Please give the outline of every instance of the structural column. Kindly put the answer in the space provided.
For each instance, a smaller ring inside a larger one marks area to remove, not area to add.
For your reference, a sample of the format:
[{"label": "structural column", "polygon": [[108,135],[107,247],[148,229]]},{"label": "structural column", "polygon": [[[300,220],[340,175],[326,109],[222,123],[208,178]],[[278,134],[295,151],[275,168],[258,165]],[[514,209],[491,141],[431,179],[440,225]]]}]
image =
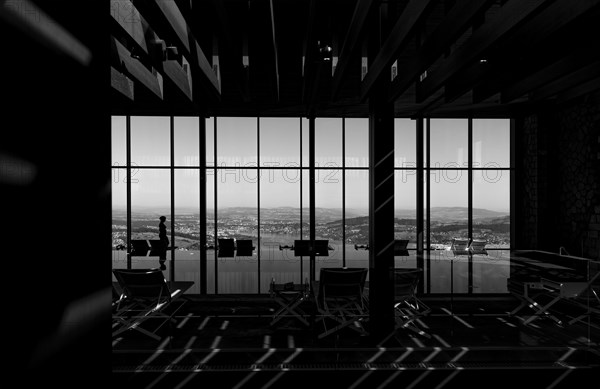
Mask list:
[{"label": "structural column", "polygon": [[371,335],[374,341],[380,340],[394,330],[394,290],[393,285],[394,265],[394,118],[393,103],[389,103],[384,97],[388,94],[376,89],[369,99],[369,214],[370,218],[369,257],[369,290]]}]

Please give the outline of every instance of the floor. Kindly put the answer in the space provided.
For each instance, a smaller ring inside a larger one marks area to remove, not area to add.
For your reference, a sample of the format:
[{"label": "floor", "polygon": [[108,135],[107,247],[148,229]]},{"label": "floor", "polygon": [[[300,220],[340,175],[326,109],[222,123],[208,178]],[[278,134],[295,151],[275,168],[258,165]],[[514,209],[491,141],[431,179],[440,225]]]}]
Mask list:
[{"label": "floor", "polygon": [[[578,322],[571,325],[559,325],[543,316],[527,325],[523,325],[524,316],[511,316],[507,314],[518,304],[517,300],[505,295],[474,298],[442,297],[422,299],[432,310],[417,323],[431,337],[424,337],[406,329],[400,329],[383,344],[376,345],[370,336],[365,336],[347,327],[322,339],[316,338],[324,326],[312,321],[308,327],[292,315],[286,315],[272,325],[273,313],[280,307],[268,296],[203,296],[187,295],[176,314],[176,321],[159,329],[160,340],[155,340],[137,331],[131,330],[112,340],[112,387],[143,388],[181,388],[185,387],[234,388],[294,388],[298,387],[367,388],[401,387],[406,388],[503,387],[528,382],[527,388],[553,388],[568,387],[587,380],[598,381],[600,368],[600,329]],[[310,300],[299,305],[309,318],[314,308]],[[565,320],[570,315],[565,307]]]}]

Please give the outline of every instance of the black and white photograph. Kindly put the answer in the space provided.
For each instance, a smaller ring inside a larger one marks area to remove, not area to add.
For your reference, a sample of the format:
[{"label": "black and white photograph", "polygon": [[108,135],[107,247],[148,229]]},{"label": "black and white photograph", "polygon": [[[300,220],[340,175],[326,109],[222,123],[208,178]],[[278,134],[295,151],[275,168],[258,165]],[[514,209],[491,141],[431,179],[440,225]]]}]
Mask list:
[{"label": "black and white photograph", "polygon": [[347,389],[520,387],[552,389],[595,386],[600,380],[600,77],[600,0],[94,0],[0,0],[2,123],[0,147],[0,189],[3,245],[5,356],[8,387],[115,388],[205,388],[260,389],[323,387]]}]

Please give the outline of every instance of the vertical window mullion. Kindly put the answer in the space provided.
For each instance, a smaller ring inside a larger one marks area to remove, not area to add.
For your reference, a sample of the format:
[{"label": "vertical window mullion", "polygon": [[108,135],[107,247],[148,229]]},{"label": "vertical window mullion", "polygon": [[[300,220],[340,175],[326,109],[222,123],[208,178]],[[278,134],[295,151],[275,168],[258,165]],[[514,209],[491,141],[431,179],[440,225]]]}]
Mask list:
[{"label": "vertical window mullion", "polygon": [[[303,142],[302,125],[302,117],[299,117],[299,140],[300,148],[299,146],[300,158],[300,185],[299,189],[300,193],[299,200],[300,198],[300,239],[304,238],[303,237],[303,150],[302,146]],[[301,256],[300,261],[300,280],[302,283],[303,275],[303,259]]]},{"label": "vertical window mullion", "polygon": [[345,214],[346,206],[346,179],[345,152],[346,148],[345,135],[345,116],[342,119],[342,261],[343,267],[346,267],[346,252],[345,247],[346,237],[346,218]]},{"label": "vertical window mullion", "polygon": [[257,293],[260,294],[260,283],[261,261],[260,238],[261,223],[260,220],[260,178],[261,174],[260,165],[260,118],[261,117],[257,116],[257,174],[257,244],[258,248],[257,255],[257,280],[258,288]]},{"label": "vertical window mullion", "polygon": [[170,116],[170,191],[171,197],[170,202],[170,206],[171,234],[171,256],[170,277],[170,281],[175,281],[175,249],[174,251],[175,243],[175,217],[174,219],[175,211],[174,209],[175,205],[175,172],[174,167],[175,163],[174,150],[174,116]]},{"label": "vertical window mullion", "polygon": [[207,294],[207,243],[206,236],[207,230],[206,193],[206,119],[204,116],[200,116],[199,121],[199,130],[200,134],[199,139],[200,175],[199,186],[199,198],[200,210],[199,214],[200,240],[200,294],[203,295]]},{"label": "vertical window mullion", "polygon": [[218,222],[217,195],[217,182],[218,184],[217,175],[217,164],[218,159],[217,152],[217,118],[215,115],[213,118],[214,122],[213,125],[213,137],[214,167],[213,165],[214,172],[213,183],[214,181],[213,189],[214,211],[214,250],[215,254],[214,259],[214,266],[215,272],[214,276],[215,290],[215,294],[218,294],[218,258],[217,253],[218,245],[218,227],[217,220]]},{"label": "vertical window mullion", "polygon": [[[473,120],[470,116],[468,119],[468,144],[467,148],[468,152],[468,238],[472,240],[473,238],[473,150],[472,146],[473,136]],[[468,293],[473,294],[473,259],[470,254],[468,257]]]},{"label": "vertical window mullion", "polygon": [[131,236],[132,232],[131,219],[131,154],[131,116],[127,114],[126,119],[126,204],[127,216],[126,214],[127,224],[127,234],[126,238],[127,257],[127,269],[132,269],[131,250]]}]

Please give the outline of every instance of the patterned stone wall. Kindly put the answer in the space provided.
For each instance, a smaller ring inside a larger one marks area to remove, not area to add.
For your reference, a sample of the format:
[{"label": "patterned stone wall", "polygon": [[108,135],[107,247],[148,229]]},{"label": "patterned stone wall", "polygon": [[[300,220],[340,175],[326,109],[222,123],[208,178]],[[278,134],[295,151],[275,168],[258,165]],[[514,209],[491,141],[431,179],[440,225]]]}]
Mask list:
[{"label": "patterned stone wall", "polygon": [[538,196],[538,150],[537,133],[538,125],[537,116],[531,115],[517,121],[516,139],[515,143],[517,151],[516,167],[517,185],[515,189],[517,192],[514,199],[516,203],[516,215],[518,219],[516,228],[517,236],[513,237],[513,245],[517,248],[533,248],[538,247],[537,237],[538,219],[538,204],[537,200]]},{"label": "patterned stone wall", "polygon": [[570,255],[600,259],[600,101],[589,96],[570,105],[523,115],[515,120],[515,159],[516,175],[514,193],[515,226],[514,247],[519,248],[530,248],[558,252],[562,245]]},{"label": "patterned stone wall", "polygon": [[559,215],[560,236],[562,245],[573,255],[583,256],[600,260],[600,194],[600,109],[598,105],[584,102],[577,105],[559,111],[557,117],[560,128],[559,173],[561,179],[559,196],[560,200]]}]

